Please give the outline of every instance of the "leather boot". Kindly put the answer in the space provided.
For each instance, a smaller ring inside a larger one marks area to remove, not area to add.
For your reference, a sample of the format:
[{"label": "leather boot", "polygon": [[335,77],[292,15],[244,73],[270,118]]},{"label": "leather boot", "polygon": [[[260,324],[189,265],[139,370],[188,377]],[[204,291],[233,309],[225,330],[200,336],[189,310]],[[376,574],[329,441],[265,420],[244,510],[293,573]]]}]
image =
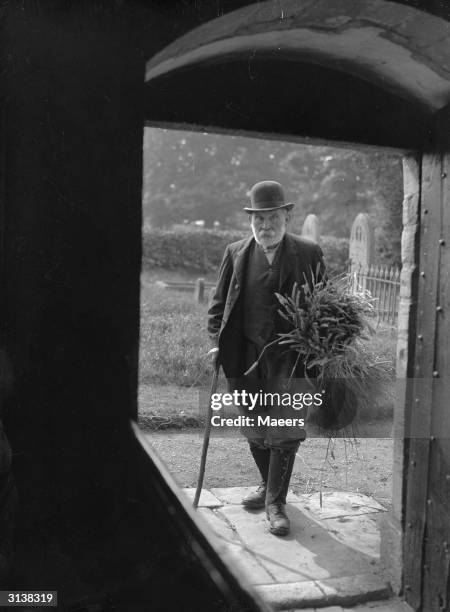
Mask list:
[{"label": "leather boot", "polygon": [[285,511],[286,498],[293,467],[295,460],[295,452],[283,450],[273,450],[272,448],[271,452],[266,497],[266,512],[269,523],[269,530],[273,535],[283,536],[288,534],[290,529],[290,522]]},{"label": "leather boot", "polygon": [[260,473],[262,481],[256,491],[249,494],[243,498],[242,503],[246,508],[253,509],[265,508],[266,490],[271,453],[271,451],[267,448],[263,448],[250,442],[249,444],[251,453],[254,459]]}]

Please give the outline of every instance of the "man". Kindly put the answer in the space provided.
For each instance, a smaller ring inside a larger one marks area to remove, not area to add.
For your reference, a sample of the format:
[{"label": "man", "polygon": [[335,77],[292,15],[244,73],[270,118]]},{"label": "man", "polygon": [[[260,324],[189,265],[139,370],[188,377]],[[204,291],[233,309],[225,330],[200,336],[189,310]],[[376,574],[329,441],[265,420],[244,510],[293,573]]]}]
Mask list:
[{"label": "man", "polygon": [[[286,203],[281,185],[273,181],[263,181],[254,185],[250,192],[250,206],[243,208],[249,214],[252,236],[227,246],[219,272],[217,285],[208,312],[208,331],[215,345],[210,353],[222,366],[230,388],[252,392],[276,390],[284,379],[289,378],[295,370],[295,376],[303,376],[302,364],[295,369],[295,356],[276,343],[262,352],[267,345],[276,339],[279,332],[287,331],[286,322],[278,313],[280,305],[274,293],[290,294],[295,282],[299,287],[307,282],[311,287],[317,270],[319,279],[325,273],[321,248],[313,242],[286,232],[293,204]],[[305,435],[303,430],[297,428],[285,429],[279,427],[274,429],[264,426],[242,427],[242,432],[248,439],[251,453],[263,480],[257,491],[244,498],[242,503],[248,508],[266,508],[270,532],[276,535],[286,535],[291,527],[285,511],[286,497],[296,452]],[[262,353],[258,366],[250,373],[244,374]],[[258,405],[256,413],[264,412],[268,406]]]}]

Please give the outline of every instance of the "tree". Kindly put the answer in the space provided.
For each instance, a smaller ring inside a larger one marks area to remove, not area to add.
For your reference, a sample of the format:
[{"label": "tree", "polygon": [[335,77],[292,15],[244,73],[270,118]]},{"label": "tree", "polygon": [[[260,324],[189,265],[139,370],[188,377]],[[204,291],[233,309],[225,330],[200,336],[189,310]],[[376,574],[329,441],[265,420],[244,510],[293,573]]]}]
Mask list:
[{"label": "tree", "polygon": [[248,201],[248,190],[255,182],[265,179],[279,180],[283,185],[288,199],[296,203],[293,230],[300,233],[305,215],[313,212],[320,218],[322,233],[347,238],[353,221],[358,212],[368,212],[371,216],[377,229],[377,249],[383,263],[398,261],[400,251],[402,184],[400,158],[375,152],[371,153],[331,147],[304,146],[292,143],[235,136],[155,129],[146,129],[144,141],[144,217],[153,227],[169,227],[176,223],[203,220],[206,227],[212,227],[216,221],[225,229],[249,227],[242,209]]}]

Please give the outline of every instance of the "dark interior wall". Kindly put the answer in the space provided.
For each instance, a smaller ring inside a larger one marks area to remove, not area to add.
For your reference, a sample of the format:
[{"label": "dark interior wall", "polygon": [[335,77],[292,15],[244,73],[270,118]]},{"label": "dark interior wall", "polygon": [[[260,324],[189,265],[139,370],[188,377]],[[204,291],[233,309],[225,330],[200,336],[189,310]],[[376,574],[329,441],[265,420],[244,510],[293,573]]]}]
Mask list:
[{"label": "dark interior wall", "polygon": [[[80,15],[64,11],[45,12],[29,10],[12,16],[8,21],[6,46],[9,52],[6,81],[7,151],[5,189],[7,233],[6,239],[8,300],[6,304],[7,316],[13,323],[8,334],[14,333],[14,351],[22,350],[21,340],[28,349],[20,358],[21,368],[36,368],[43,358],[55,359],[55,366],[65,356],[38,353],[38,346],[42,336],[49,342],[52,336],[45,336],[44,329],[66,330],[69,322],[82,319],[89,334],[103,327],[110,330],[109,336],[123,359],[130,364],[128,388],[134,387],[138,334],[129,321],[135,320],[138,285],[140,215],[139,206],[141,171],[141,115],[139,83],[142,73],[140,48],[130,48],[126,29],[116,24],[112,15],[90,16],[83,21]],[[73,335],[80,339],[81,330]],[[58,384],[53,376],[50,384]]]},{"label": "dark interior wall", "polygon": [[[13,371],[13,384],[5,422],[14,454],[14,472],[19,491],[20,509],[17,528],[19,585],[40,586],[54,571],[56,584],[72,581],[67,559],[97,531],[110,526],[109,509],[117,510],[127,477],[123,433],[128,426],[128,418],[135,415],[138,347],[142,131],[141,90],[143,63],[139,39],[131,36],[136,23],[127,12],[74,9],[30,2],[13,4],[6,17],[4,41],[7,73],[4,79],[6,128],[4,199],[5,239],[3,293],[3,319],[6,349]],[[68,547],[66,551],[57,550],[61,542]]]}]

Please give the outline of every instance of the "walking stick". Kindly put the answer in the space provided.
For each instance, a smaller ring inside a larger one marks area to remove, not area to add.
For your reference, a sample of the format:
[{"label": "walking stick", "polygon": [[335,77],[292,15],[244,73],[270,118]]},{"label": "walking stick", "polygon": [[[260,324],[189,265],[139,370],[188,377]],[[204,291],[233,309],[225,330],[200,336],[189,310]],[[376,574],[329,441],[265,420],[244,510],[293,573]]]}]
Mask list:
[{"label": "walking stick", "polygon": [[193,503],[194,508],[197,508],[202,488],[206,464],[206,460],[209,443],[211,428],[212,409],[211,404],[212,395],[216,392],[218,380],[220,365],[217,359],[211,383],[208,406],[207,408],[206,425],[204,434],[202,452],[197,487]]}]

